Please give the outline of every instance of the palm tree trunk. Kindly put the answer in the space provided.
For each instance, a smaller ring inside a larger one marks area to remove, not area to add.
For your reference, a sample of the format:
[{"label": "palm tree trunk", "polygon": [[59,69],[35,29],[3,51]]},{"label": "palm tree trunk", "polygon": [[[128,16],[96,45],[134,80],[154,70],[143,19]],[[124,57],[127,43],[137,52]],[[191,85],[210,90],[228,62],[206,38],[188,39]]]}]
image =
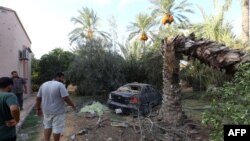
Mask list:
[{"label": "palm tree trunk", "polygon": [[201,61],[201,62],[213,67],[213,68],[222,70],[223,69],[229,74],[234,74],[237,69],[237,64],[248,61],[250,60],[249,56],[246,53],[239,49],[234,49],[226,47],[224,44],[218,43],[214,41],[210,41],[205,39],[200,39],[196,40],[194,34],[192,34],[188,37],[180,36],[178,36],[173,40],[176,53],[181,54],[183,54],[189,57],[195,58]]},{"label": "palm tree trunk", "polygon": [[162,46],[163,60],[163,103],[161,111],[161,115],[163,116],[164,123],[165,122],[172,125],[177,126],[181,124],[182,112],[181,98],[180,94],[179,77],[179,64],[180,60],[179,59],[176,55],[173,42],[166,39],[163,42]]},{"label": "palm tree trunk", "polygon": [[242,38],[244,42],[250,41],[249,40],[249,0],[242,0]]}]

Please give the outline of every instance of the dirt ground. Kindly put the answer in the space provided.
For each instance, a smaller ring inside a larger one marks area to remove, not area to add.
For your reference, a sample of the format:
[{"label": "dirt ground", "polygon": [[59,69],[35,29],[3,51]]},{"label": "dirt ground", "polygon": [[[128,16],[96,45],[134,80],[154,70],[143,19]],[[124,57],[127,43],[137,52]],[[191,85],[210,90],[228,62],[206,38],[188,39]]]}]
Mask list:
[{"label": "dirt ground", "polygon": [[[139,140],[146,141],[151,141],[166,140],[163,135],[165,131],[161,130],[160,128],[156,128],[152,126],[151,122],[157,123],[155,119],[149,118],[141,118],[140,120],[136,117],[125,115],[117,115],[111,112],[105,113],[99,118],[98,116],[94,116],[90,114],[82,114],[84,113],[79,114],[69,110],[66,114],[66,126],[64,131],[61,137],[61,141],[141,141]],[[200,132],[196,133],[197,131],[190,128],[190,132],[195,131],[192,133],[192,137],[188,136],[193,141],[208,141],[208,134],[205,128],[200,127],[199,127]],[[41,141],[43,140],[42,129],[41,130],[38,140]],[[181,140],[186,140],[185,138]],[[149,120],[152,119],[152,121]],[[162,124],[157,124],[160,125]]]},{"label": "dirt ground", "polygon": [[[114,119],[123,120],[128,120],[124,118],[130,118],[126,116],[121,116],[117,115],[117,116],[110,113],[104,113],[104,115],[100,118],[96,116],[92,117],[91,115],[81,114],[77,114],[73,112],[67,112],[66,115],[66,125],[63,133],[61,137],[61,141],[139,141],[141,136],[137,133],[135,133],[133,128],[131,127],[126,127],[129,125],[121,124],[123,125],[118,125],[119,123],[115,125],[111,126],[111,124],[113,117],[110,116],[114,116]],[[42,129],[41,130],[38,140],[43,140]]]},{"label": "dirt ground", "polygon": [[[170,127],[166,126],[159,120],[158,116],[156,116],[159,112],[159,107],[155,109],[151,116],[146,117],[142,118],[134,117],[130,115],[118,115],[111,111],[105,113],[99,117],[95,115],[83,113],[76,112],[72,111],[70,107],[67,107],[66,111],[66,125],[63,133],[61,137],[61,141],[156,141],[161,140],[166,141],[170,140],[171,141],[174,139],[166,139],[166,133],[171,133],[173,129]],[[208,141],[208,130],[202,126],[200,122],[191,116],[187,118],[187,126],[179,128],[176,133],[180,135],[186,134],[184,135],[188,138],[180,139],[180,141],[183,141],[189,140],[194,141]],[[75,101],[79,111],[89,101],[82,100],[77,97],[73,99]],[[39,134],[37,141],[43,141],[43,132],[41,127]],[[192,115],[194,113],[188,113]]]}]

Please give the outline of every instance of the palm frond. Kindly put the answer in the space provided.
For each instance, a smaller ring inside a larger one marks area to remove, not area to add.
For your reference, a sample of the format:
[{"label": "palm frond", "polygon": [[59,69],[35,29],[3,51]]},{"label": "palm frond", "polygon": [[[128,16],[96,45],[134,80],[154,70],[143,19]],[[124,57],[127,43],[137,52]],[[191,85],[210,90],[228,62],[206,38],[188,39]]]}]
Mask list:
[{"label": "palm frond", "polygon": [[130,40],[134,38],[143,32],[147,35],[149,34],[147,32],[151,30],[156,24],[156,23],[153,17],[147,14],[143,13],[139,13],[135,18],[135,22],[130,23],[130,24],[131,25],[127,26],[127,30],[132,33],[129,34],[128,40]]},{"label": "palm frond", "polygon": [[131,32],[128,37],[128,39],[129,41],[136,37],[138,34],[139,36],[140,30],[136,30],[138,31]]},{"label": "palm frond", "polygon": [[206,21],[208,18],[208,17],[205,12],[204,10],[201,6],[197,5],[197,6],[200,11],[202,15],[204,20]]},{"label": "palm frond", "polygon": [[189,21],[183,14],[186,13],[194,13],[194,12],[191,8],[192,4],[190,2],[189,4],[187,0],[182,0],[180,3],[176,4],[176,0],[155,0],[150,2],[156,6],[156,7],[157,8],[153,9],[151,14],[157,18],[159,16],[163,16],[163,14],[178,15],[183,15],[183,16],[174,17],[175,20],[174,21],[175,24],[179,22],[175,22],[177,21],[181,22],[185,21]]},{"label": "palm frond", "polygon": [[71,18],[71,21],[75,23],[75,24],[79,24],[79,27],[75,28],[74,30],[69,33],[70,39],[71,42],[75,42],[89,40],[96,37],[92,37],[93,34],[104,38],[108,40],[109,40],[109,36],[107,33],[98,30],[98,24],[100,19],[99,18],[93,9],[89,9],[88,7],[83,7],[82,9],[78,11],[79,15],[76,19],[76,17]]}]

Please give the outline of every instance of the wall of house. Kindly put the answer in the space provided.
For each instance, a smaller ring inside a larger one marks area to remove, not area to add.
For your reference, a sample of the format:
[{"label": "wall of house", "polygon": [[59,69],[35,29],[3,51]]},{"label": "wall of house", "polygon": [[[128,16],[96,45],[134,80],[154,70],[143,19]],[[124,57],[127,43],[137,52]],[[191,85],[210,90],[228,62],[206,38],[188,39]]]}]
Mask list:
[{"label": "wall of house", "polygon": [[29,56],[29,60],[20,60],[19,55],[19,51],[21,51],[25,48],[29,48],[31,47],[31,43],[28,38],[25,32],[14,11],[3,9],[0,8],[0,77],[7,76],[11,76],[11,71],[15,70],[18,72],[19,76],[24,78],[27,79],[28,93],[32,92],[31,91],[31,53]]}]

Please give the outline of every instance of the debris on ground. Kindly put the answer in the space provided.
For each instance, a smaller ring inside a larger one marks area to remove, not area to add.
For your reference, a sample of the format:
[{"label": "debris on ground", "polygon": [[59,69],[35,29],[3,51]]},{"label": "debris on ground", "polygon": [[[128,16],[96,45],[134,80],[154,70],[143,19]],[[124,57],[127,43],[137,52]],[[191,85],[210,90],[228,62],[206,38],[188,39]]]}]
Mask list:
[{"label": "debris on ground", "polygon": [[[159,120],[157,114],[159,113],[158,110],[154,110],[155,112],[151,113],[146,117],[138,115],[137,117],[129,115],[118,115],[111,112],[105,112],[109,109],[105,106],[98,102],[92,102],[82,108],[78,114],[72,113],[73,112],[66,113],[66,119],[71,119],[66,121],[66,125],[65,129],[63,133],[62,140],[75,141],[129,141],[137,141],[141,140],[146,141],[155,141],[178,140],[206,141],[208,141],[207,133],[202,129],[200,125],[192,121],[193,120],[186,121],[184,125],[176,127],[166,124],[163,120]],[[95,115],[91,117],[93,118],[86,117],[86,115]]]},{"label": "debris on ground", "polygon": [[76,134],[74,134],[70,137],[71,139],[72,140],[74,141],[76,138]]},{"label": "debris on ground", "polygon": [[116,127],[125,127],[125,128],[129,127],[129,123],[128,123],[125,121],[113,121],[115,120],[111,121],[111,126]]},{"label": "debris on ground", "polygon": [[82,135],[87,133],[87,129],[83,129],[81,130],[76,134],[78,135]]},{"label": "debris on ground", "polygon": [[99,116],[104,115],[102,114],[106,111],[108,111],[108,107],[107,107],[99,102],[94,102],[90,105],[88,105],[82,108],[81,107],[80,113],[89,113],[93,115],[97,114]]}]

